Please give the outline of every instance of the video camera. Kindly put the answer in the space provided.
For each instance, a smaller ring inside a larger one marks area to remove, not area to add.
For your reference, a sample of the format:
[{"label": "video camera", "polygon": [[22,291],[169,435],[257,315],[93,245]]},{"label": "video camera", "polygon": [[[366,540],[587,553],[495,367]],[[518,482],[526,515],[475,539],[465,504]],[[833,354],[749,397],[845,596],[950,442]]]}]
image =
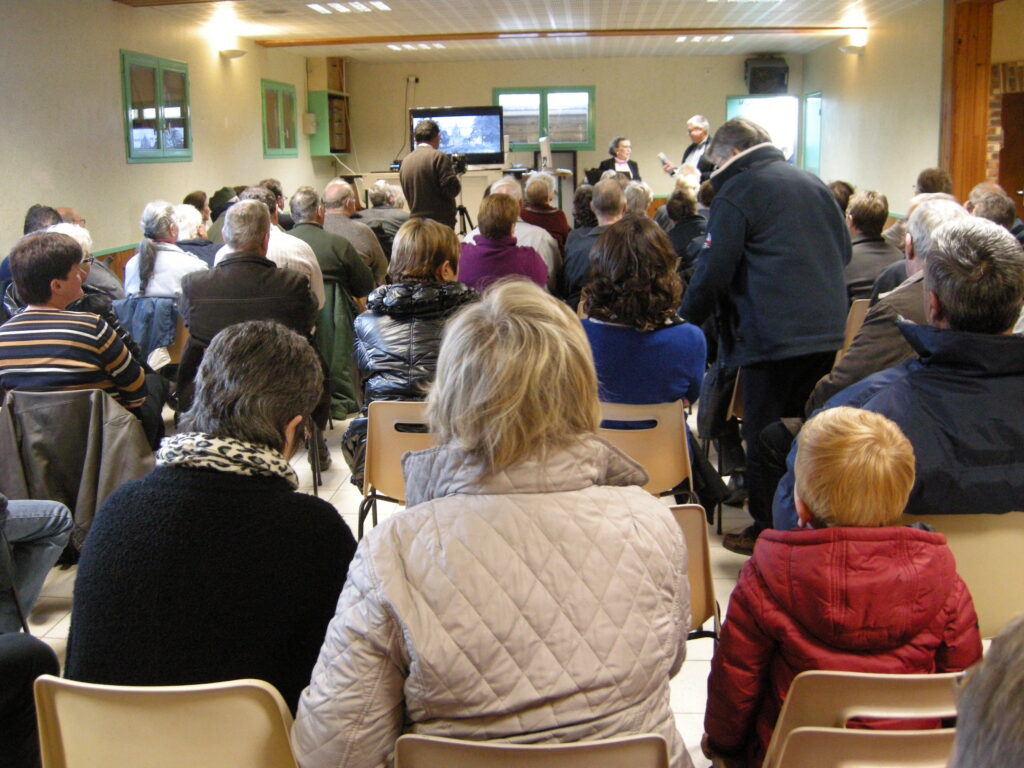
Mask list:
[{"label": "video camera", "polygon": [[449,155],[455,172],[458,176],[466,173],[468,165],[467,157],[463,154],[453,153]]}]

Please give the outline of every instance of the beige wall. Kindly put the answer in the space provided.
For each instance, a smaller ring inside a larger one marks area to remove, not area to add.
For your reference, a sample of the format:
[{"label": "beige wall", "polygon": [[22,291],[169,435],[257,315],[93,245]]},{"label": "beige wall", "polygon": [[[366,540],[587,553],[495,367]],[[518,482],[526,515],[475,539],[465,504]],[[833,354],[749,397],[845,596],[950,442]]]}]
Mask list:
[{"label": "beige wall", "polygon": [[911,188],[920,169],[938,164],[941,110],[943,0],[926,0],[901,13],[885,18],[872,27],[866,49],[856,56],[838,52],[839,43],[831,44],[805,57],[804,92],[823,92],[821,177],[827,181],[843,179],[863,189],[875,189],[887,195],[893,212],[904,212],[912,192]]},{"label": "beige wall", "polygon": [[993,13],[992,63],[997,63],[1024,60],[1024,0],[1003,0],[994,4]]},{"label": "beige wall", "polygon": [[[642,177],[651,184],[657,194],[668,194],[672,183],[662,171],[656,154],[663,152],[676,163],[689,143],[684,123],[694,112],[706,115],[714,128],[724,121],[726,95],[745,95],[743,56],[726,57],[619,59],[564,59],[529,61],[497,61],[383,65],[351,63],[347,72],[352,111],[353,143],[357,151],[351,164],[365,172],[382,170],[408,143],[405,91],[408,74],[420,77],[410,106],[466,106],[491,104],[493,87],[534,86],[596,86],[596,151],[578,153],[578,171],[594,167],[607,156],[607,143],[616,135],[628,135],[632,140],[634,160],[639,164]],[[790,93],[800,93],[802,77],[802,58],[790,58]],[[516,153],[511,160],[531,167],[533,163],[532,152]]]},{"label": "beige wall", "polygon": [[[300,141],[299,159],[264,160],[262,156],[260,77],[292,83],[305,92],[305,60],[295,54],[261,49],[242,41],[248,56],[224,62],[196,27],[164,21],[158,27],[140,23],[147,13],[107,0],[36,0],[0,3],[0,26],[5,38],[0,50],[0,154],[3,158],[6,192],[0,199],[0,246],[5,250],[20,235],[24,213],[33,202],[76,207],[87,220],[97,250],[126,244],[139,238],[138,217],[147,200],[162,198],[178,203],[189,191],[253,182],[276,175],[288,190],[313,179],[314,169],[305,140]],[[189,66],[194,147],[193,162],[128,165],[125,158],[124,128],[121,115],[120,48],[186,62]]]}]

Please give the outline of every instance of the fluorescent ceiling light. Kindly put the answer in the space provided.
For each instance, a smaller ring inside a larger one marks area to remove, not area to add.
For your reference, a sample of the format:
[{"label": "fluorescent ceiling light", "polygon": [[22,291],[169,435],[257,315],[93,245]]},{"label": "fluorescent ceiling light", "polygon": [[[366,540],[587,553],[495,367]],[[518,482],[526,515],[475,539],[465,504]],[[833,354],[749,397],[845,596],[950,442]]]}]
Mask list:
[{"label": "fluorescent ceiling light", "polygon": [[698,42],[698,43],[703,41],[703,36],[699,35],[695,35],[691,38],[693,42]]},{"label": "fluorescent ceiling light", "polygon": [[340,13],[349,13],[352,11],[350,9],[339,2],[328,3],[329,7]]},{"label": "fluorescent ceiling light", "polygon": [[411,44],[403,44],[402,47],[407,50],[416,50],[415,46]]},{"label": "fluorescent ceiling light", "polygon": [[417,45],[420,49],[424,49],[429,50],[431,46],[425,43],[421,43]]},{"label": "fluorescent ceiling light", "polygon": [[370,5],[371,5],[381,11],[390,11],[391,9],[388,5],[380,0],[371,0]]},{"label": "fluorescent ceiling light", "polygon": [[319,4],[315,3],[307,4],[307,7],[319,13],[324,14],[329,14],[332,12],[330,10]]},{"label": "fluorescent ceiling light", "polygon": [[371,9],[365,5],[361,2],[350,2],[349,5],[355,10],[361,12],[371,12]]},{"label": "fluorescent ceiling light", "polygon": [[387,47],[392,50],[399,51],[403,50],[402,49],[401,45],[390,44]]},{"label": "fluorescent ceiling light", "polygon": [[733,40],[735,36],[731,35],[726,35],[722,37],[722,42],[729,42]]},{"label": "fluorescent ceiling light", "polygon": [[685,43],[687,40],[687,35],[683,35],[676,38],[676,42],[679,43]]},{"label": "fluorescent ceiling light", "polygon": [[434,43],[433,44],[433,48],[438,49],[444,49],[447,47],[442,43],[436,42]]},{"label": "fluorescent ceiling light", "polygon": [[511,39],[530,38],[534,38],[538,37],[538,33],[503,33],[498,35],[499,39]]},{"label": "fluorescent ceiling light", "polygon": [[545,35],[550,38],[575,37],[586,37],[588,33],[584,31],[577,31],[573,32],[550,32]]}]

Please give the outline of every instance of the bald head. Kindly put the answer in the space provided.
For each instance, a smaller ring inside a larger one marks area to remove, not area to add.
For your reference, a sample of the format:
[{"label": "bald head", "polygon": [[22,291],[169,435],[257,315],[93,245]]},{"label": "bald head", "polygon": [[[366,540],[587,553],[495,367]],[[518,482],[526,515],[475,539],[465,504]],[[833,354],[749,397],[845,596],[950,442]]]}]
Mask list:
[{"label": "bald head", "polygon": [[324,196],[324,205],[326,214],[342,214],[348,216],[355,212],[356,194],[352,185],[343,179],[337,178],[326,185]]}]

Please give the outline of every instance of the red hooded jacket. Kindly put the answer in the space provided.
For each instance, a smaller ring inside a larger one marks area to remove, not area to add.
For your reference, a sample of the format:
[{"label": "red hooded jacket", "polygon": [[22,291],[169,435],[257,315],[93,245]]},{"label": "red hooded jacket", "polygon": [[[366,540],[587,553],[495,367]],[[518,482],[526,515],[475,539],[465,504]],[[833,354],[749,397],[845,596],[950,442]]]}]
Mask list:
[{"label": "red hooded jacket", "polygon": [[907,527],[835,527],[815,530],[765,531],[759,538],[752,558],[744,567],[730,600],[728,612],[709,678],[705,727],[712,749],[723,754],[748,753],[750,766],[760,766],[787,690],[797,673],[813,669],[900,674],[960,671],[980,659],[982,651],[976,613],[968,589],[957,574],[954,558],[943,535]]}]

